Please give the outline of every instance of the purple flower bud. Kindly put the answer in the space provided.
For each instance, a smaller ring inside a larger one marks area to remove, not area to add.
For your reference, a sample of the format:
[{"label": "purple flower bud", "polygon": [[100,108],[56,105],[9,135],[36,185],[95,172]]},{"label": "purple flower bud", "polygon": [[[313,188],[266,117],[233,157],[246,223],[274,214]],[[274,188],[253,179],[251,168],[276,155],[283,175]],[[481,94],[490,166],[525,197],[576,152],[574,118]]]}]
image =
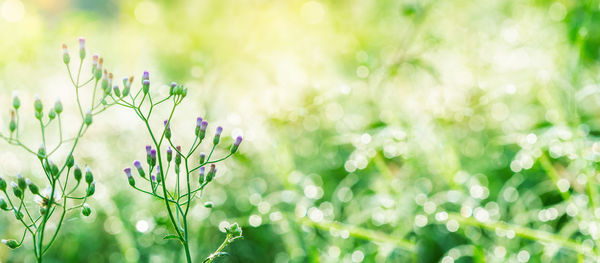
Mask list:
[{"label": "purple flower bud", "polygon": [[206,154],[203,152],[201,152],[199,156],[200,157],[199,162],[201,164],[203,164],[205,162]]},{"label": "purple flower bud", "polygon": [[201,125],[200,129],[201,127],[201,131],[206,131],[207,125],[208,127],[208,122],[206,121],[202,121]]},{"label": "purple flower bud", "polygon": [[168,120],[164,120],[164,126],[167,127],[168,127]]},{"label": "purple flower bud", "polygon": [[79,38],[80,54],[80,58],[83,60],[84,59],[86,55],[85,46],[85,39],[82,37]]},{"label": "purple flower bud", "polygon": [[142,80],[149,80],[149,73],[148,71],[144,71],[143,74]]},{"label": "purple flower bud", "polygon": [[133,164],[135,168],[136,168],[138,172],[141,177],[145,178],[145,173],[141,165],[141,162],[136,160]]},{"label": "purple flower bud", "polygon": [[156,182],[156,175],[152,174],[154,175],[151,175],[151,180],[152,182]]},{"label": "purple flower bud", "polygon": [[128,167],[123,170],[127,177],[130,178],[132,177],[131,170],[131,169],[132,168]]},{"label": "purple flower bud", "polygon": [[197,127],[200,127],[203,121],[203,118],[199,117],[197,117],[196,124]]},{"label": "purple flower bud", "polygon": [[210,169],[208,172],[207,176],[206,177],[206,182],[211,182],[214,177],[215,177],[216,171],[217,170],[215,164],[211,164]]},{"label": "purple flower bud", "polygon": [[177,83],[175,82],[171,82],[170,87],[174,88],[175,87],[177,86]]},{"label": "purple flower bud", "polygon": [[235,141],[231,148],[230,153],[231,151],[231,154],[235,153],[238,149],[240,144],[241,144],[242,140],[242,136],[238,136]]},{"label": "purple flower bud", "polygon": [[152,149],[153,148],[149,145],[148,144],[145,148],[148,155],[150,155],[150,153]]},{"label": "purple flower bud", "polygon": [[171,162],[172,158],[172,154],[173,152],[171,147],[169,146],[167,150],[167,162]]},{"label": "purple flower bud", "polygon": [[213,144],[216,145],[219,143],[221,134],[222,134],[223,130],[224,129],[220,126],[218,126],[216,130],[215,135],[213,139]]},{"label": "purple flower bud", "polygon": [[81,37],[79,39],[79,43],[80,49],[85,49],[85,38]]},{"label": "purple flower bud", "polygon": [[183,157],[179,154],[181,151],[181,146],[176,146],[177,153],[175,157],[175,158],[176,169],[178,169],[178,167],[181,163],[182,159],[180,158]]},{"label": "purple flower bud", "polygon": [[152,149],[150,153],[150,156],[153,162],[153,166],[155,163],[156,159],[156,155],[157,153],[155,149]]},{"label": "purple flower bud", "polygon": [[199,183],[201,186],[204,182],[205,178],[205,168],[203,165],[201,168],[200,166],[199,173]]}]

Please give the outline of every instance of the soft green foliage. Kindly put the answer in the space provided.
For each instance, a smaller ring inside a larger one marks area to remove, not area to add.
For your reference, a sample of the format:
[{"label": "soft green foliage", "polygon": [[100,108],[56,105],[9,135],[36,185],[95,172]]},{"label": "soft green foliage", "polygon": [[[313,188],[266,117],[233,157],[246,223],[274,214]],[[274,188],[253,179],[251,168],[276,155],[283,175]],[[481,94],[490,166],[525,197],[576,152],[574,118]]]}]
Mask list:
[{"label": "soft green foliage", "polygon": [[[218,262],[597,262],[600,257],[600,202],[597,165],[600,157],[599,42],[599,1],[411,1],[305,1],[218,0],[196,1],[75,1],[54,3],[7,0],[0,14],[0,31],[6,36],[0,45],[0,103],[7,110],[15,106],[22,115],[5,111],[0,120],[5,135],[20,129],[28,142],[40,138],[34,126],[23,127],[22,116],[70,120],[79,123],[87,111],[80,111],[56,61],[80,62],[76,53],[66,56],[56,51],[61,41],[80,34],[89,38],[95,49],[104,51],[106,63],[125,78],[146,68],[154,73],[147,91],[160,99],[172,96],[168,80],[185,83],[188,93],[170,122],[169,137],[178,142],[193,142],[197,137],[192,117],[199,115],[225,126],[219,145],[231,146],[233,138],[244,133],[244,144],[232,158],[219,165],[219,171],[197,202],[188,202],[189,251],[196,261],[206,258]],[[91,133],[79,142],[76,162],[94,167],[95,195],[86,201],[93,209],[88,218],[73,214],[44,258],[54,262],[185,262],[185,250],[174,219],[148,180],[157,169],[144,166],[145,180],[133,168],[133,181],[123,178],[122,169],[136,159],[146,160],[140,150],[153,140],[148,131],[167,135],[163,122],[174,107],[155,107],[156,121],[143,121],[129,108],[115,107],[89,119]],[[44,190],[39,160],[5,145],[0,146],[0,176],[7,179],[6,192],[15,201],[14,190],[31,198],[30,188],[21,191],[15,175],[21,173]],[[0,250],[0,261],[31,263],[34,246],[9,249],[21,239],[22,224],[8,211],[0,214],[0,235],[7,240]],[[43,114],[36,114],[30,95],[13,100],[9,92],[18,89],[21,94],[41,94]],[[103,94],[117,94],[107,75],[95,72]],[[120,97],[137,96],[138,85],[119,85]],[[61,95],[65,106],[53,107],[45,99]],[[210,152],[214,138],[208,137],[198,151]],[[229,156],[229,147],[216,147],[214,156]],[[72,171],[85,184],[85,165]],[[13,3],[23,3],[24,17],[18,19]],[[231,243],[237,236],[233,222],[243,229],[243,239]],[[200,186],[198,173],[192,173],[192,186]],[[12,206],[3,195],[0,208]],[[130,190],[134,186],[150,193],[146,195]],[[167,143],[158,147],[164,160]],[[164,180],[173,190],[173,175]],[[191,163],[198,164],[198,152]]]}]

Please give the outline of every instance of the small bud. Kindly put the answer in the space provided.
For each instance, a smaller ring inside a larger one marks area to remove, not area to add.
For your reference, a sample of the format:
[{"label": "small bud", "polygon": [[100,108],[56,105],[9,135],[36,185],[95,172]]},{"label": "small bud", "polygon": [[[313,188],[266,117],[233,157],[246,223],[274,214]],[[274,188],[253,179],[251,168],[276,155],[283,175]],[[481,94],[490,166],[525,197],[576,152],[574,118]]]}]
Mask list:
[{"label": "small bud", "polygon": [[173,153],[172,148],[169,146],[167,150],[167,162],[171,162]]},{"label": "small bud", "polygon": [[149,92],[149,88],[150,82],[149,80],[145,79],[142,84],[143,85],[142,88],[144,93],[147,94]]},{"label": "small bud", "polygon": [[57,177],[59,174],[59,169],[57,165],[51,162],[49,164],[50,172],[53,177]]},{"label": "small bud", "polygon": [[212,181],[214,179],[216,172],[217,169],[216,168],[215,164],[211,164],[210,169],[206,177],[206,181],[207,183]]},{"label": "small bud", "polygon": [[10,114],[9,130],[11,133],[13,132],[17,129],[16,116],[16,114],[14,110],[12,110],[11,109]]},{"label": "small bud", "polygon": [[11,182],[11,186],[13,190],[13,193],[17,198],[22,199],[23,197],[23,193],[19,186],[15,182]]},{"label": "small bud", "polygon": [[103,58],[99,58],[97,67],[94,72],[94,77],[96,81],[100,80],[101,76],[102,78],[103,69],[102,71],[103,63]]},{"label": "small bud", "polygon": [[242,235],[242,230],[237,223],[233,223],[233,224],[226,228],[226,233],[231,235],[234,237],[238,237]]},{"label": "small bud", "polygon": [[165,130],[165,137],[168,139],[172,138],[171,137],[171,132],[170,125],[168,121],[169,120],[165,120],[164,122]]},{"label": "small bud", "polygon": [[218,126],[216,130],[215,135],[213,139],[213,144],[216,145],[219,143],[221,134],[222,134],[223,130],[224,129],[220,126]]},{"label": "small bud", "polygon": [[1,197],[0,198],[0,209],[4,210],[8,210],[8,206],[5,200]]},{"label": "small bud", "polygon": [[7,185],[6,181],[1,177],[0,178],[0,190],[4,192],[6,191]]},{"label": "small bud", "polygon": [[83,203],[82,209],[81,211],[82,215],[86,216],[86,217],[90,215],[92,211],[90,206],[86,203],[84,205]]},{"label": "small bud", "polygon": [[179,153],[181,152],[181,146],[176,146],[177,152],[175,156],[175,162],[176,166],[179,166],[180,165],[182,161],[182,157]]},{"label": "small bud", "polygon": [[214,204],[213,203],[209,201],[210,202],[205,202],[204,205],[205,208],[213,208]]},{"label": "small bud", "polygon": [[205,167],[203,166],[199,168],[199,184],[202,185],[204,184],[205,180]]},{"label": "small bud", "polygon": [[84,123],[88,126],[91,125],[93,119],[92,114],[90,109],[86,114],[84,119]]},{"label": "small bud", "polygon": [[187,96],[187,92],[188,90],[187,88],[183,88],[183,85],[182,88],[181,94],[182,98]]},{"label": "small bud", "polygon": [[112,86],[113,77],[113,73],[108,73],[108,81],[106,89],[104,91],[105,95],[108,96],[111,94],[111,88],[113,85]]},{"label": "small bud", "polygon": [[120,96],[121,98],[121,93],[118,86],[115,85],[113,88],[113,92],[115,95],[115,96],[119,98]]},{"label": "small bud", "polygon": [[199,164],[204,164],[206,158],[206,154],[203,152],[201,152],[200,155]]},{"label": "small bud", "polygon": [[172,82],[170,85],[169,95],[170,93],[170,95],[174,95],[174,89],[176,88],[177,84],[176,82]]},{"label": "small bud", "polygon": [[1,242],[7,246],[12,249],[14,249],[18,247],[19,247],[19,243],[15,240],[9,239],[11,240],[2,239]]},{"label": "small bud", "polygon": [[91,170],[90,167],[86,167],[85,178],[86,182],[89,184],[91,184],[94,180],[94,178]]},{"label": "small bud", "polygon": [[205,138],[207,126],[208,126],[208,122],[206,121],[202,121],[199,127],[199,132],[197,136],[198,136],[200,140],[203,140]]},{"label": "small bud", "polygon": [[230,152],[233,154],[233,153],[237,152],[238,149],[242,141],[242,136],[238,136],[235,141],[231,148]]},{"label": "small bud", "polygon": [[162,177],[163,179],[162,174],[160,169],[160,165],[157,165],[156,170],[156,177],[157,183],[161,184],[160,183],[162,182]]},{"label": "small bud", "polygon": [[34,104],[34,108],[36,112],[41,113],[43,109],[43,105],[41,101],[37,95],[35,97]]},{"label": "small bud", "polygon": [[156,159],[157,153],[155,149],[152,149],[150,152],[150,156],[151,164],[152,166],[156,165]]},{"label": "small bud", "polygon": [[99,56],[98,54],[94,54],[92,58],[92,75],[95,75],[95,73],[98,68],[98,62]]},{"label": "small bud", "polygon": [[39,189],[31,180],[27,179],[26,182],[32,194],[37,195],[39,195]]},{"label": "small bud", "polygon": [[105,69],[104,69],[102,77],[101,85],[101,89],[106,93],[106,90],[110,88],[108,76],[108,71]]},{"label": "small bud", "polygon": [[57,99],[54,105],[54,110],[57,114],[61,114],[63,111],[63,106],[60,100],[58,99]]},{"label": "small bud", "polygon": [[80,168],[77,164],[75,164],[74,173],[74,178],[79,182],[81,180],[82,176],[82,172]]},{"label": "small bud", "polygon": [[129,183],[132,187],[135,186],[135,181],[131,173],[131,168],[128,167],[124,169],[124,171],[127,177]]},{"label": "small bud", "polygon": [[88,197],[93,195],[95,192],[95,182],[92,182],[88,187],[86,192]]},{"label": "small bud", "polygon": [[21,102],[18,96],[18,93],[17,92],[13,92],[13,108],[16,110],[18,110],[21,104]]},{"label": "small bud", "polygon": [[70,154],[67,158],[65,164],[66,162],[66,165],[68,168],[72,168],[74,164],[74,157]]},{"label": "small bud", "polygon": [[156,175],[152,174],[151,177],[151,182],[154,183],[156,182]]},{"label": "small bud", "polygon": [[82,37],[79,38],[80,54],[80,59],[82,60],[84,59],[86,55],[85,44],[85,39]]},{"label": "small bud", "polygon": [[12,212],[14,212],[14,215],[17,220],[21,220],[23,217],[24,216],[22,212],[21,211],[17,211],[16,209]]},{"label": "small bud", "polygon": [[40,147],[38,149],[38,154],[37,152],[38,157],[40,160],[46,157],[46,151],[44,145],[40,145]]},{"label": "small bud", "polygon": [[196,125],[195,134],[197,136],[199,136],[200,132],[200,128],[202,124],[203,119],[200,117],[198,117],[196,121]]},{"label": "small bud", "polygon": [[123,86],[124,86],[122,94],[123,96],[124,97],[128,95],[129,95],[131,83],[130,79],[134,78],[132,77],[130,78],[124,78],[123,81]]},{"label": "small bud", "polygon": [[145,178],[145,173],[141,165],[141,162],[136,160],[133,164],[134,166],[137,170],[139,174],[142,178]]},{"label": "small bud", "polygon": [[51,120],[55,118],[56,116],[56,111],[55,113],[54,109],[50,109],[48,112],[48,118]]},{"label": "small bud", "polygon": [[20,173],[18,174],[17,175],[17,182],[19,189],[24,190],[26,189],[27,185],[26,181],[22,176]]},{"label": "small bud", "polygon": [[65,64],[69,64],[70,60],[70,54],[69,56],[67,45],[63,43],[62,45],[63,61]]},{"label": "small bud", "polygon": [[152,166],[152,160],[151,153],[152,149],[150,145],[148,145],[146,146],[146,150],[147,164],[151,166]]}]

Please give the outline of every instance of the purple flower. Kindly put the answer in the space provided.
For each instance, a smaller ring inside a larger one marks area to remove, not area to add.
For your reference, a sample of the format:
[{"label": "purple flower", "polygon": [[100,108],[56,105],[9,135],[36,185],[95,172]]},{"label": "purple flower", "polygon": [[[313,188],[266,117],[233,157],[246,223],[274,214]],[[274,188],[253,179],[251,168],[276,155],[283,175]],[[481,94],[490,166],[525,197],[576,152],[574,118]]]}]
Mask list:
[{"label": "purple flower", "polygon": [[172,154],[172,148],[169,146],[167,150],[167,154]]},{"label": "purple flower", "polygon": [[203,119],[204,118],[198,117],[197,116],[196,125],[198,127],[200,127],[202,125]]},{"label": "purple flower", "polygon": [[132,168],[128,167],[124,169],[124,171],[127,177],[130,178],[132,177],[131,170],[131,169]]},{"label": "purple flower", "polygon": [[170,128],[169,121],[168,120],[164,120],[164,126],[168,128],[166,129]]},{"label": "purple flower", "polygon": [[134,160],[133,166],[134,164],[135,168],[139,170],[142,169],[141,162],[137,160],[135,162]]},{"label": "purple flower", "polygon": [[155,149],[153,149],[150,151],[150,155],[153,160],[157,159],[156,158],[156,155],[157,153]]},{"label": "purple flower", "polygon": [[177,85],[177,83],[175,82],[171,82],[170,86],[173,88],[175,88]]},{"label": "purple flower", "polygon": [[219,136],[222,134],[223,131],[223,128],[220,126],[218,126],[215,133],[218,137]]},{"label": "purple flower", "polygon": [[235,146],[239,146],[241,144],[242,140],[242,136],[238,136],[237,138],[236,136],[236,139],[234,143]]},{"label": "purple flower", "polygon": [[156,175],[151,175],[151,180],[152,182],[156,182]]},{"label": "purple flower", "polygon": [[79,41],[80,49],[85,49],[85,38],[81,37],[80,36]]},{"label": "purple flower", "polygon": [[204,175],[205,173],[205,167],[203,166],[199,168],[199,171],[200,175]]},{"label": "purple flower", "polygon": [[142,80],[149,80],[149,73],[148,71],[144,71],[143,74]]},{"label": "purple flower", "polygon": [[150,155],[152,148],[150,145],[147,145],[145,149],[146,149],[147,154]]},{"label": "purple flower", "polygon": [[201,125],[200,127],[201,131],[205,132],[208,125],[208,122],[206,121],[202,121]]}]

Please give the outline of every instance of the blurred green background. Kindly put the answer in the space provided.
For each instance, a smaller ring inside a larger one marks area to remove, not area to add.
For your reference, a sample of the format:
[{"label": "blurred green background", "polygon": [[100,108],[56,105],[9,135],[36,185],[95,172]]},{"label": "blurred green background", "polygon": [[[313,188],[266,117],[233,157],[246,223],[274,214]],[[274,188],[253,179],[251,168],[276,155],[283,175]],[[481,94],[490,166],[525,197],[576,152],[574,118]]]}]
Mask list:
[{"label": "blurred green background", "polygon": [[[240,155],[222,164],[216,180],[193,209],[193,252],[198,260],[215,249],[224,237],[221,231],[226,222],[240,222],[246,237],[227,248],[231,255],[220,262],[597,262],[600,254],[600,204],[597,167],[600,151],[598,64],[600,57],[600,1],[554,1],[532,0],[519,1],[413,0],[342,1],[190,0],[184,1],[0,0],[0,106],[0,123],[7,123],[11,94],[18,90],[24,105],[30,105],[35,93],[48,103],[60,96],[67,110],[74,109],[73,94],[61,57],[60,44],[66,43],[74,55],[79,35],[87,38],[88,54],[99,52],[116,79],[150,70],[154,83],[184,82],[190,94],[173,122],[174,137],[190,143],[196,115],[206,117],[213,126],[223,125],[227,136],[245,135]],[[141,136],[142,124],[129,112],[113,108],[97,119],[74,155],[96,170],[98,184],[91,218],[82,218],[74,212],[64,226],[59,240],[49,252],[47,262],[177,262],[184,259],[177,243],[161,239],[171,228],[160,202],[130,190],[121,170],[135,158],[143,159],[148,138]],[[18,171],[40,177],[36,158],[3,142],[0,146],[0,177],[13,178]],[[30,245],[13,251],[0,247],[1,262],[33,262]],[[0,214],[0,238],[15,238],[23,231],[10,214]],[[25,140],[32,146],[39,145],[39,135],[32,131]],[[34,126],[32,108],[22,119]],[[212,201],[216,206],[209,210],[201,202]]]}]

